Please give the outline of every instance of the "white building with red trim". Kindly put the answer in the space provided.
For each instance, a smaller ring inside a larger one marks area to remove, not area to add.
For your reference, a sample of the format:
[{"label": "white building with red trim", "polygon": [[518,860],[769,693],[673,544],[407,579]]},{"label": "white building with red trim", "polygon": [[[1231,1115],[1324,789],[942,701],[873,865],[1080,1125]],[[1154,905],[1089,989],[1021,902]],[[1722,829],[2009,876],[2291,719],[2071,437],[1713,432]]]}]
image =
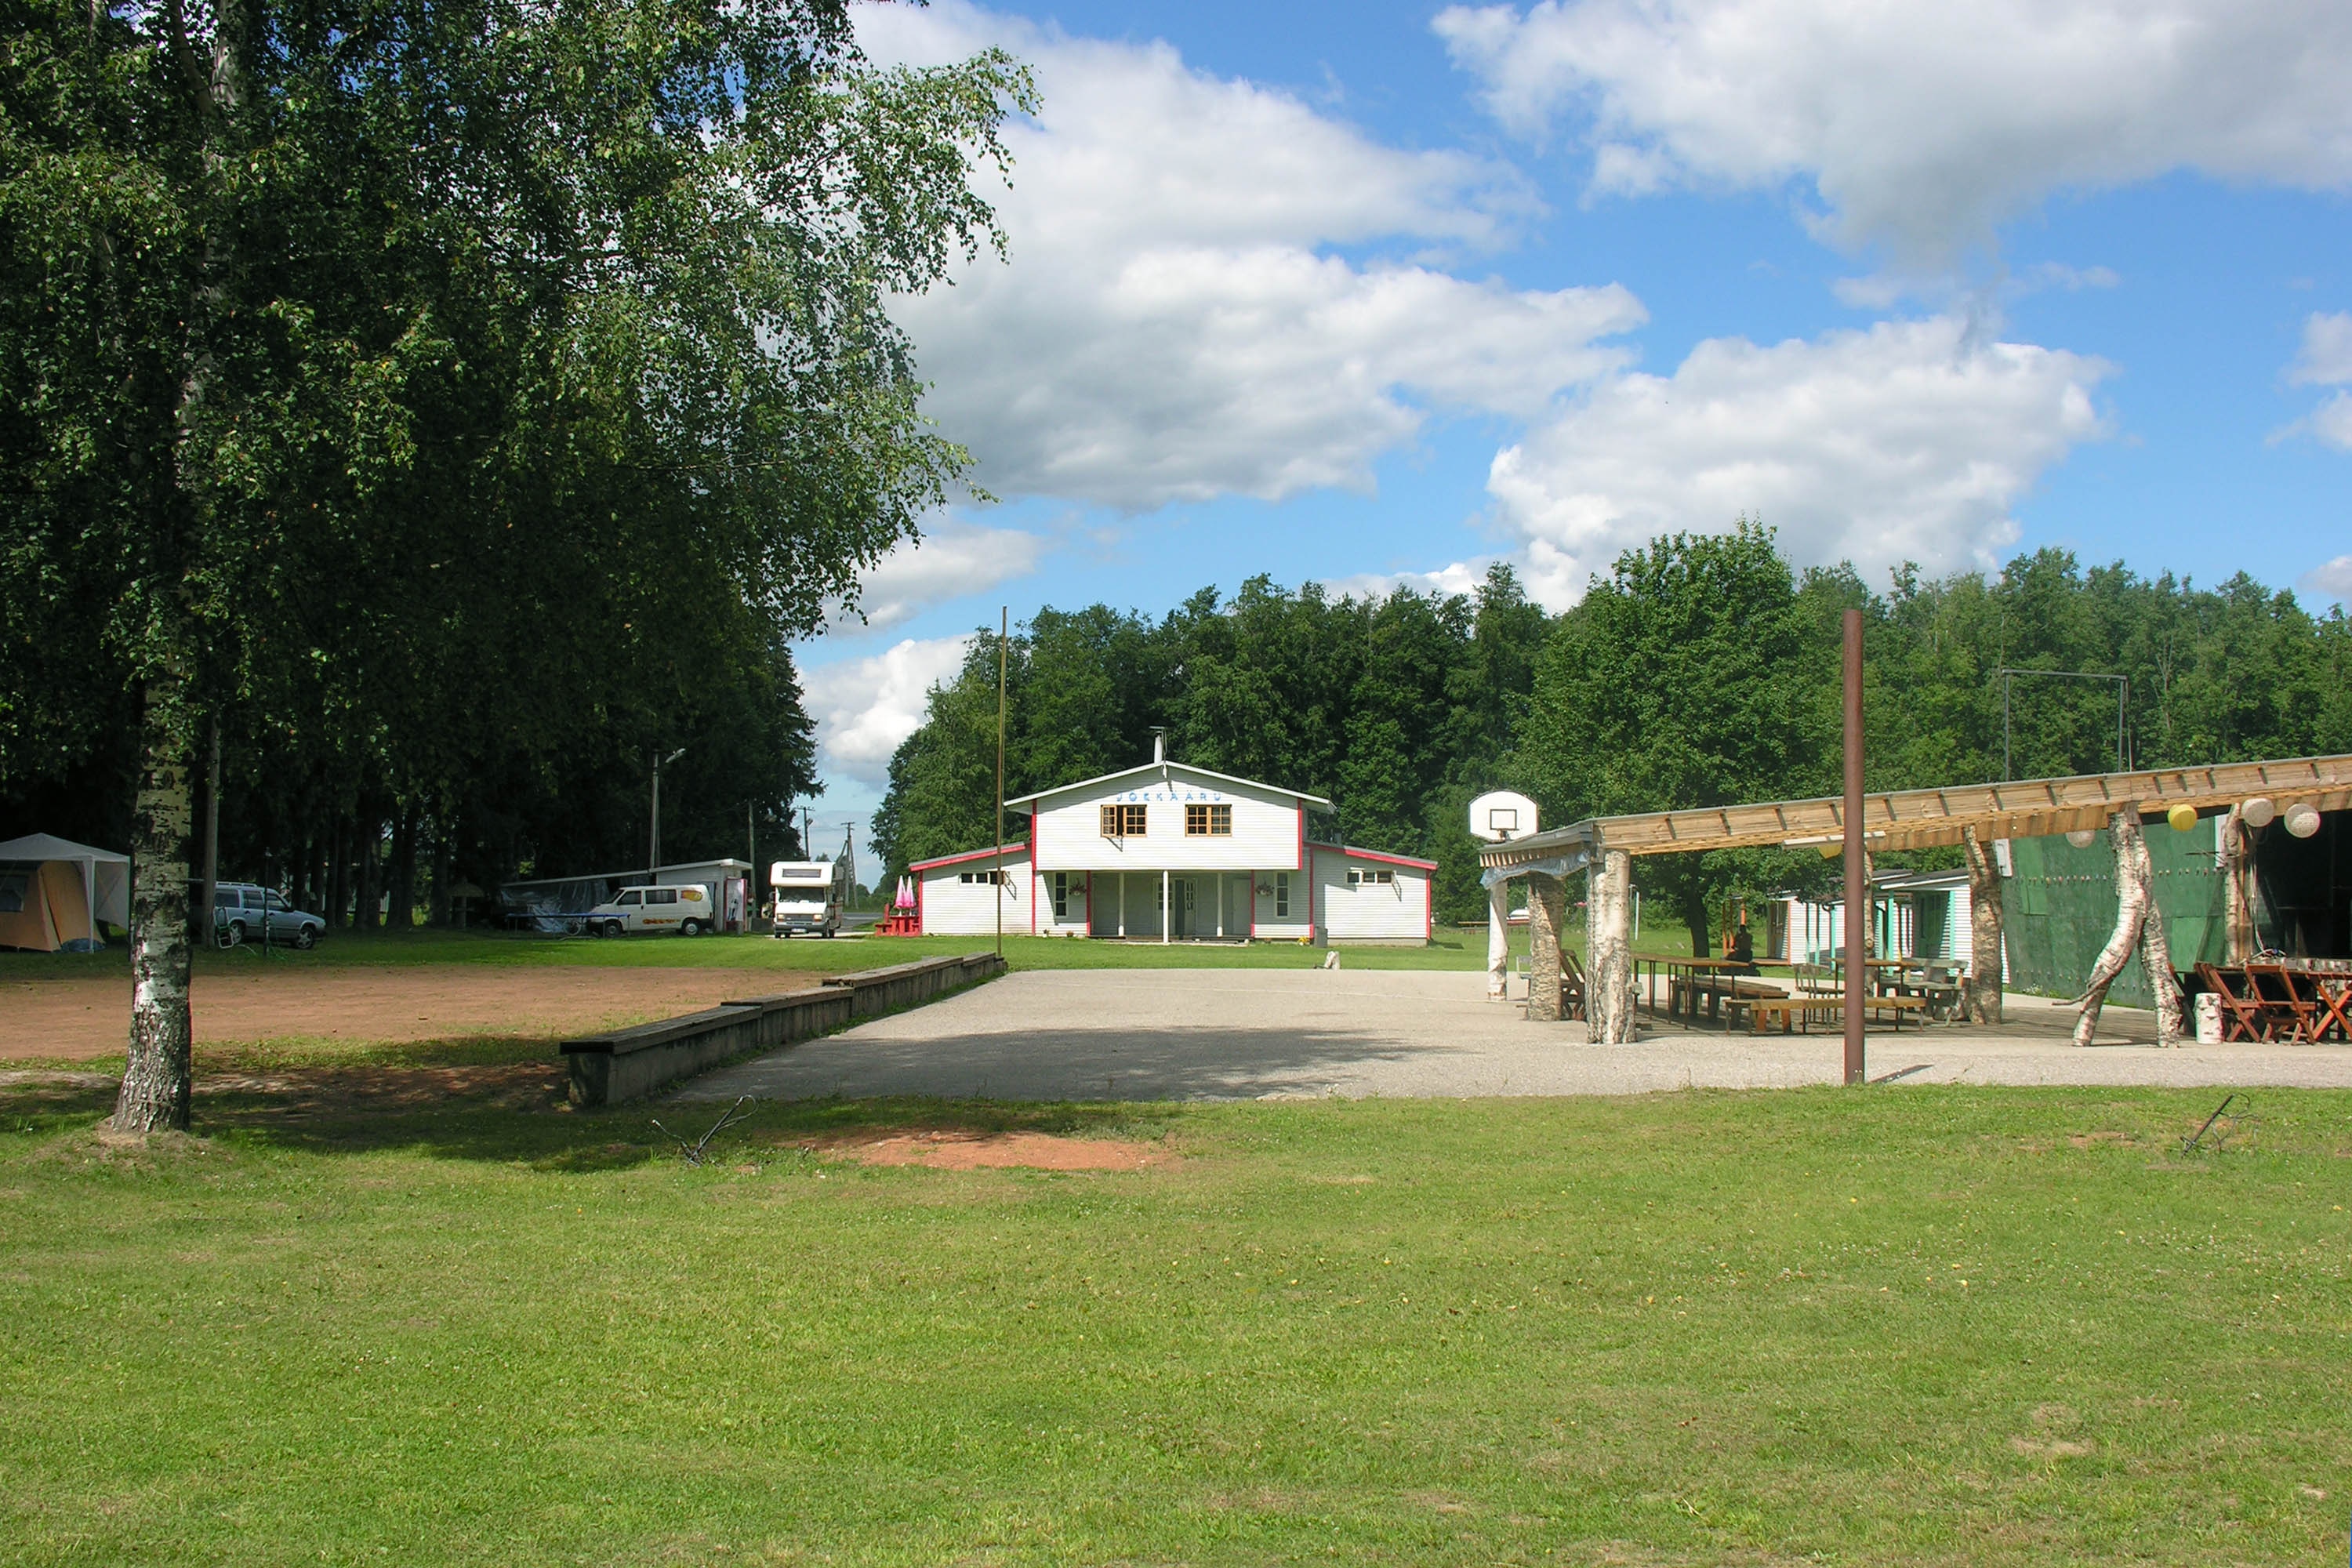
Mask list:
[{"label": "white building with red trim", "polygon": [[1423,943],[1431,938],[1433,862],[1320,841],[1310,831],[1310,816],[1333,810],[1321,797],[1168,761],[1162,752],[1152,763],[1005,802],[1028,821],[1026,841],[914,863],[919,925],[924,934],[992,934],[1001,911],[1006,932],[1151,941],[1265,940],[1323,942]]}]

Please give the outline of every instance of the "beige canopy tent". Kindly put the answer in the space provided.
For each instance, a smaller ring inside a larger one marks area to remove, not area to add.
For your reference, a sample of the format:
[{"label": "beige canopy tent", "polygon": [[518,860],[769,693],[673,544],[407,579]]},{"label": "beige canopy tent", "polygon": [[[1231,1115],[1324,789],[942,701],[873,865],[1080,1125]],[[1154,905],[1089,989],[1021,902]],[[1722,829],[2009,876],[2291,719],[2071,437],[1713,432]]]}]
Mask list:
[{"label": "beige canopy tent", "polygon": [[[1843,800],[1828,797],[1593,818],[1486,847],[1479,854],[1483,879],[1501,909],[1509,879],[1528,879],[1532,934],[1530,1000],[1538,1016],[1558,1017],[1561,966],[1557,931],[1563,915],[1563,879],[1580,873],[1589,876],[1591,937],[1588,1017],[1595,1041],[1633,1039],[1633,971],[1629,934],[1630,861],[1634,857],[1758,846],[1822,847],[1842,843],[1844,826]],[[2118,818],[2160,817],[2178,805],[2198,810],[2234,807],[2255,797],[2306,804],[2322,812],[2352,808],[2352,756],[2341,754],[1867,794],[1862,797],[1863,838],[1867,850],[1899,849],[2106,828]],[[1974,902],[1997,917],[1998,898]]]},{"label": "beige canopy tent", "polygon": [[42,833],[0,843],[0,946],[42,951],[90,951],[103,944],[98,928],[100,921],[128,928],[130,863],[128,857]]}]

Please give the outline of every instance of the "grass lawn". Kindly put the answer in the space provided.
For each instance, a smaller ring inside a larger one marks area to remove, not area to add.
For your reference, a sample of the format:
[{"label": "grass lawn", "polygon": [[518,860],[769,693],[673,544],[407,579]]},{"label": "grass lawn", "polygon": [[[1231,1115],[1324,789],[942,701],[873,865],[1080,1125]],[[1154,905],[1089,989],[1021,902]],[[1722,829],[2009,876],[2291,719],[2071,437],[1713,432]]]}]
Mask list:
[{"label": "grass lawn", "polygon": [[[658,1150],[643,1107],[583,1116],[466,1099],[372,1110],[296,1091],[205,1096],[202,1142],[110,1152],[89,1131],[106,1097],[0,1089],[0,1560],[31,1563],[2341,1563],[2352,1489],[2352,1094],[2258,1090],[2259,1130],[2186,1158],[2178,1143],[2216,1093],[1902,1088],[1591,1100],[1033,1108],[875,1104],[763,1108],[700,1170]],[[807,1140],[866,1127],[945,1123],[1149,1140],[1173,1160],[1129,1174],[870,1168],[806,1152]]]},{"label": "grass lawn", "polygon": [[[421,930],[398,933],[334,933],[310,952],[198,950],[194,958],[197,973],[240,973],[262,964],[297,968],[463,964],[752,969],[832,973],[992,947],[992,938],[952,937],[774,940],[762,935],[690,939],[648,936],[615,940]],[[1307,968],[1321,964],[1328,950],[1287,942],[1259,942],[1244,945],[1101,942],[1034,937],[1008,933],[1003,947],[1011,968],[1169,967]],[[1344,965],[1371,969],[1483,969],[1486,960],[1486,931],[1440,928],[1433,943],[1405,947],[1340,946]],[[120,944],[101,953],[0,953],[0,982],[121,973],[128,984],[128,951]],[[1682,926],[1645,924],[1638,951],[1675,955],[1689,952]],[[1523,927],[1511,931],[1513,952],[1525,954],[1528,937]],[[1570,945],[1582,952],[1581,927],[1570,931]]]}]

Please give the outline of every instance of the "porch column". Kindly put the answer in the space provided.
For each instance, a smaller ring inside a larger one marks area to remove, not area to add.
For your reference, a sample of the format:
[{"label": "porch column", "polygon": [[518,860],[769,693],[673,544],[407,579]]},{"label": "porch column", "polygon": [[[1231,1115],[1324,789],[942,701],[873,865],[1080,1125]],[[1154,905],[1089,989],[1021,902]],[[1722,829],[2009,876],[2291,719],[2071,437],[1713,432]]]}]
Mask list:
[{"label": "porch column", "polygon": [[1127,890],[1128,874],[1123,869],[1117,874],[1118,907],[1116,935],[1123,941],[1128,934],[1125,920],[1125,907],[1127,900]]},{"label": "porch column", "polygon": [[2253,914],[2254,896],[2254,871],[2252,839],[2235,805],[2215,824],[2224,879],[2226,959],[2232,965],[2242,964],[2253,958],[2258,949]]},{"label": "porch column", "polygon": [[1588,1038],[1591,1043],[1632,1043],[1635,1038],[1635,985],[1631,941],[1632,895],[1629,855],[1622,849],[1606,849],[1588,867],[1589,953],[1586,966]]},{"label": "porch column", "polygon": [[2130,955],[2137,951],[2156,1002],[2158,1045],[2167,1047],[2179,1043],[2184,1022],[2181,993],[2169,959],[2162,914],[2154,897],[2152,861],[2147,847],[2137,806],[2126,804],[2115,813],[2110,831],[2115,851],[2118,905],[2116,927],[2093,968],[2084,992],[2075,999],[2080,1013],[2073,1041],[2078,1046],[2090,1046],[2108,988]]},{"label": "porch column", "polygon": [[1527,877],[1531,952],[1528,1017],[1556,1022],[1563,1016],[1563,994],[1560,934],[1565,914],[1564,887],[1559,878],[1538,871]]},{"label": "porch column", "polygon": [[1163,868],[1160,905],[1161,942],[1164,946],[1171,941],[1172,921],[1172,909],[1170,899],[1171,877],[1169,870]]},{"label": "porch column", "polygon": [[1507,998],[1508,880],[1499,880],[1488,887],[1489,912],[1487,954],[1487,994],[1490,1000],[1499,1001]]},{"label": "porch column", "polygon": [[1970,965],[1963,986],[1962,1004],[1968,1021],[1977,1024],[2001,1023],[2004,963],[2000,872],[1992,845],[1982,840],[1973,826],[1962,828],[1971,906]]}]

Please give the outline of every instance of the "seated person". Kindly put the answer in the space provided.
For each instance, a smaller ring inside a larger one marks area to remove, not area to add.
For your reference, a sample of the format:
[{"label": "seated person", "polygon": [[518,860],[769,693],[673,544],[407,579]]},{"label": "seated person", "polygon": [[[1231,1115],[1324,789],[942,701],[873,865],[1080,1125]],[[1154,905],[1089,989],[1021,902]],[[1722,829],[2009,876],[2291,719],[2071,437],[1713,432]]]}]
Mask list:
[{"label": "seated person", "polygon": [[1748,927],[1743,922],[1738,928],[1725,954],[1727,960],[1741,966],[1736,973],[1748,974],[1757,973],[1751,934]]}]

